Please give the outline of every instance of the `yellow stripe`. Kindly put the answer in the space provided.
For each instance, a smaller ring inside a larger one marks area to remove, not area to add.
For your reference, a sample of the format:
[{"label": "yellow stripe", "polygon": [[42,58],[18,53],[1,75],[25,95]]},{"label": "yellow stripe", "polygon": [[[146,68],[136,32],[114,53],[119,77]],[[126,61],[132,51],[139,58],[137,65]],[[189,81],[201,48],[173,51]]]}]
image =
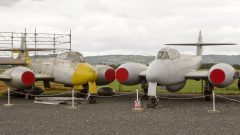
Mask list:
[{"label": "yellow stripe", "polygon": [[89,93],[92,94],[97,94],[97,91],[96,82],[90,82],[88,83],[89,85]]},{"label": "yellow stripe", "polygon": [[[79,87],[80,89],[79,85],[83,85],[88,83],[90,84],[89,82],[95,82],[97,77],[96,71],[95,70],[92,66],[87,63],[80,63],[76,65],[75,70],[72,77],[72,83],[75,87]],[[91,87],[92,91],[96,91],[94,89],[94,86],[91,84]],[[89,84],[89,88],[90,90],[90,86]]]}]

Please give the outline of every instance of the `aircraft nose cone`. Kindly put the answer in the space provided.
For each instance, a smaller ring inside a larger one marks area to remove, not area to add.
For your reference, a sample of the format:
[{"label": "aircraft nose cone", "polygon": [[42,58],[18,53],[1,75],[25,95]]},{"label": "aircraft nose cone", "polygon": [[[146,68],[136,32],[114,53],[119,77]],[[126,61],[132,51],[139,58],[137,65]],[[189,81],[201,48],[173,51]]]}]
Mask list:
[{"label": "aircraft nose cone", "polygon": [[34,73],[30,71],[27,71],[23,73],[21,77],[22,81],[24,84],[24,85],[29,86],[31,86],[35,81],[35,77]]},{"label": "aircraft nose cone", "polygon": [[146,78],[148,82],[158,82],[160,84],[165,84],[168,80],[168,69],[165,63],[164,64],[162,60],[154,60],[154,61],[150,63],[148,69],[147,68]]},{"label": "aircraft nose cone", "polygon": [[85,84],[89,82],[93,82],[96,81],[97,75],[96,70],[90,65],[86,63],[81,63],[77,65],[75,71],[74,71],[72,80],[73,84],[77,85],[81,85]]}]

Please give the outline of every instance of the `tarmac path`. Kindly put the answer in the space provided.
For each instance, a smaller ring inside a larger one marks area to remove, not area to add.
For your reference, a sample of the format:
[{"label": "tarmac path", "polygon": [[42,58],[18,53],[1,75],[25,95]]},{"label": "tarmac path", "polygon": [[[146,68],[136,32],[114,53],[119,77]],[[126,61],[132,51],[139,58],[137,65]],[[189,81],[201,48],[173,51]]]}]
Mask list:
[{"label": "tarmac path", "polygon": [[[108,98],[97,98],[97,104],[77,104],[77,110],[71,110],[64,108],[70,105],[51,105],[35,104],[32,100],[28,100],[16,98],[11,101],[16,105],[12,108],[5,108],[2,106],[7,101],[6,97],[0,97],[0,135],[101,135],[147,135],[145,134],[154,135],[195,135],[209,134],[212,135],[240,135],[240,103],[219,98],[216,99],[216,109],[221,112],[217,113],[208,113],[208,110],[212,109],[212,102],[205,102],[203,98],[199,99],[185,100],[177,99],[179,100],[161,99],[159,100],[160,107],[157,109],[153,109],[145,108],[147,102],[143,101],[144,110],[140,112],[131,111],[135,100],[133,95],[128,96]],[[177,95],[177,97],[183,97],[183,95]],[[238,95],[236,98],[240,99]]]}]

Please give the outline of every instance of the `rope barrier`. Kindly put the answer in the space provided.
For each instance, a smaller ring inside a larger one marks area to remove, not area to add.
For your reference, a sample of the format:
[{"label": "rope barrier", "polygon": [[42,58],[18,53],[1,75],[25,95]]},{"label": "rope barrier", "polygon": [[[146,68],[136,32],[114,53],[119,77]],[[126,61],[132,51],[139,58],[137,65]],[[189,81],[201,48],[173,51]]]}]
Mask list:
[{"label": "rope barrier", "polygon": [[163,99],[177,100],[190,100],[195,99],[204,98],[206,96],[197,96],[186,98],[188,97],[182,98],[176,98],[164,97],[158,96],[158,98]]},{"label": "rope barrier", "polygon": [[219,95],[215,95],[218,97],[232,101],[234,101],[240,103],[240,100],[235,99],[226,97]]},{"label": "rope barrier", "polygon": [[68,91],[63,93],[48,95],[37,95],[25,93],[19,92],[12,90],[10,91],[12,92],[23,95],[27,95],[37,97],[49,97],[62,95],[70,93],[72,93],[72,91]]},{"label": "rope barrier", "polygon": [[[169,97],[157,96],[158,98],[163,99],[177,100],[189,100],[194,99],[203,98],[206,96],[202,95],[204,96],[195,96],[188,98],[187,97],[183,98],[177,98],[179,97],[173,98]],[[146,93],[140,92],[138,93],[144,94]]]},{"label": "rope barrier", "polygon": [[[18,93],[16,94],[26,95],[38,97],[50,97],[64,95],[64,94],[68,94],[72,93],[72,91],[68,91],[63,93],[48,95],[37,95],[20,92],[16,92],[18,91],[11,90],[11,92]],[[133,94],[134,93],[136,92],[129,92],[131,93],[117,94],[119,95],[105,96],[95,96],[101,98],[116,97],[124,96]],[[88,94],[84,94],[86,96],[90,96]],[[73,93],[79,93],[81,92],[76,92],[76,91]],[[82,92],[81,94],[83,94]]]},{"label": "rope barrier", "polygon": [[[65,94],[69,94],[73,92],[72,91],[68,91],[63,93],[48,95],[37,95],[20,92],[19,92],[12,90],[10,91],[18,94],[31,96],[40,97],[49,97],[60,96]],[[157,96],[158,98],[163,99],[178,100],[189,100],[203,98],[206,96],[202,95],[204,96],[198,96],[188,97],[190,98],[186,97],[182,98],[176,97],[176,98],[161,96]],[[95,97],[102,98],[106,98],[117,97],[124,96],[128,95],[135,94],[135,92],[130,92],[128,93],[120,94],[109,96],[98,96],[98,95]],[[227,100],[234,101],[240,103],[240,100],[235,99],[226,97],[224,96],[214,94],[216,95],[216,96]],[[5,92],[7,92],[7,90],[2,90],[4,91],[0,91],[0,93]],[[140,92],[138,93],[143,94],[144,94],[146,93]],[[76,92],[76,91],[73,93],[79,93],[81,92]],[[84,94],[86,96],[88,96],[88,94]],[[80,93],[82,94],[84,93]]]},{"label": "rope barrier", "polygon": [[[137,93],[135,92],[131,92],[127,93],[121,94],[109,96],[94,96],[100,98],[104,98],[117,97],[123,96],[130,95],[134,93]],[[78,93],[79,93],[83,94],[83,93],[79,92],[75,92]],[[88,94],[87,94],[85,94],[83,95],[88,96]]]}]

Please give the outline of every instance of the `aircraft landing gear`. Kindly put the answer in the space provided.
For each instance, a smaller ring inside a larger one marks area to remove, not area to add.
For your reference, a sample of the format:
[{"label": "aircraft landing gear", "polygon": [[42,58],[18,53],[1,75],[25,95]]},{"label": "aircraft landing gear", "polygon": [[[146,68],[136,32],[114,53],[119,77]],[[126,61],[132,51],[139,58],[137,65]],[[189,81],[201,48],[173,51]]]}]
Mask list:
[{"label": "aircraft landing gear", "polygon": [[88,100],[89,104],[96,104],[96,100],[94,95],[93,97],[92,95],[88,97]]},{"label": "aircraft landing gear", "polygon": [[207,81],[205,82],[204,91],[205,99],[206,101],[210,101],[211,99],[212,91],[214,88],[214,86]]},{"label": "aircraft landing gear", "polygon": [[158,101],[157,97],[149,97],[149,103],[147,104],[147,108],[158,108]]},{"label": "aircraft landing gear", "polygon": [[42,88],[38,87],[34,87],[31,93],[31,94],[35,95],[39,95],[43,93],[44,91]]},{"label": "aircraft landing gear", "polygon": [[147,96],[148,90],[148,84],[146,80],[144,79],[141,84],[141,88],[143,89],[144,95],[140,97],[142,98],[140,99],[147,100],[148,100],[148,94]]},{"label": "aircraft landing gear", "polygon": [[146,100],[148,100],[149,96],[148,98],[147,92],[148,94],[148,89],[143,89],[144,93],[144,94],[141,98],[141,99]]}]

